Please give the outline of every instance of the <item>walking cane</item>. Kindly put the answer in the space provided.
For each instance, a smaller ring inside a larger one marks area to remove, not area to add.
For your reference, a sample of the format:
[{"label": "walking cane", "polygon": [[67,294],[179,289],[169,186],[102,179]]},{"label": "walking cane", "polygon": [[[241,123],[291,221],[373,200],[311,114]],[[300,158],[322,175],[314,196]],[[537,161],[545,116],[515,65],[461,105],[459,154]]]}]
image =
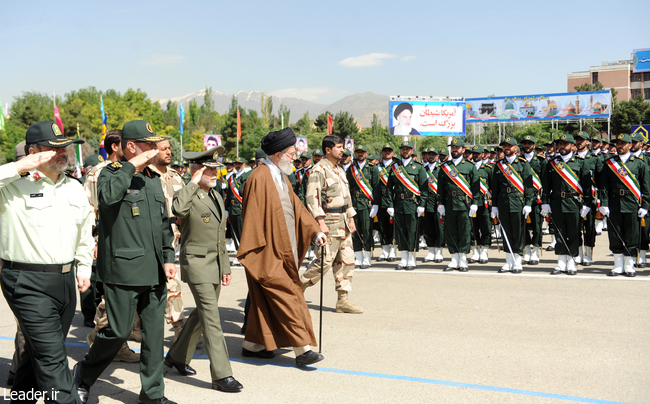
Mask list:
[{"label": "walking cane", "polygon": [[321,276],[320,285],[320,300],[319,315],[320,319],[319,330],[319,353],[322,353],[322,334],[323,312],[323,276],[324,270],[325,248],[324,244],[321,248],[321,253],[320,262],[321,260],[320,271]]}]

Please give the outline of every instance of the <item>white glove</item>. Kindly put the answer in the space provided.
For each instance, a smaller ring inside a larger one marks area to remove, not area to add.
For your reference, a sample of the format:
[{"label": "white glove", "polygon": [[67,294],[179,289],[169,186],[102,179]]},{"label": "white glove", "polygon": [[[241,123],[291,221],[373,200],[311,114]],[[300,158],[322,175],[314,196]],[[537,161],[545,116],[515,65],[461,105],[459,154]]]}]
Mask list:
[{"label": "white glove", "polygon": [[443,205],[439,205],[437,209],[439,214],[441,215],[439,216],[445,216],[445,206]]},{"label": "white glove", "polygon": [[500,217],[499,216],[499,211],[498,207],[492,207],[491,216],[492,219]]},{"label": "white glove", "polygon": [[394,216],[394,212],[395,212],[394,208],[387,208],[387,213],[390,214],[388,215],[392,217]]},{"label": "white glove", "polygon": [[326,244],[327,242],[327,238],[325,234],[321,232],[320,232],[315,236],[314,241],[314,243],[320,246],[322,246]]},{"label": "white glove", "polygon": [[528,217],[532,211],[532,210],[531,206],[526,206],[528,205],[524,206],[522,213],[526,219]]},{"label": "white glove", "polygon": [[229,213],[226,209],[226,213],[225,211],[226,215],[227,219],[229,217]]},{"label": "white glove", "polygon": [[601,206],[602,207],[598,208],[599,212],[604,216],[609,216],[610,214],[609,208]]},{"label": "white glove", "polygon": [[476,213],[478,209],[477,205],[473,204],[470,206],[469,213],[469,217],[473,217]]},{"label": "white glove", "polygon": [[638,213],[638,217],[641,218],[645,217],[647,215],[648,211],[648,210],[641,208],[639,208]]},{"label": "white glove", "polygon": [[541,215],[544,216],[545,216],[551,213],[551,208],[550,204],[542,204],[541,207]]},{"label": "white glove", "polygon": [[417,215],[418,217],[422,215],[424,213],[425,209],[424,207],[417,207]]},{"label": "white glove", "polygon": [[378,205],[372,205],[372,206],[369,217],[372,218],[373,218],[377,215],[378,211]]},{"label": "white glove", "polygon": [[583,218],[591,211],[591,208],[588,206],[583,206],[581,209],[580,213],[580,217]]}]

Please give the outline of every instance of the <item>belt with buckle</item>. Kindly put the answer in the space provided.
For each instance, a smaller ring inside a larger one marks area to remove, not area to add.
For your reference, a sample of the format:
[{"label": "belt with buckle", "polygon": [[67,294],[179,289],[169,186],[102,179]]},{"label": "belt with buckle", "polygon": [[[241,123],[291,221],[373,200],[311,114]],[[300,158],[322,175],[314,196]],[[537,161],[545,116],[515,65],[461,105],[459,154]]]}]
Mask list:
[{"label": "belt with buckle", "polygon": [[345,205],[344,206],[333,208],[328,207],[326,213],[343,213],[347,211],[348,207],[349,206]]},{"label": "belt with buckle", "polygon": [[447,190],[447,194],[453,196],[451,197],[462,196],[466,196],[465,192],[461,191],[455,191]]},{"label": "belt with buckle", "polygon": [[507,193],[508,194],[518,192],[520,191],[517,188],[508,186],[501,186],[501,192]]},{"label": "belt with buckle", "polygon": [[617,191],[619,191],[618,193],[620,196],[631,195],[632,193],[633,192],[628,189],[624,189],[622,188]]},{"label": "belt with buckle", "polygon": [[563,198],[579,196],[579,193],[574,191],[564,191],[560,192],[561,199],[562,198]]},{"label": "belt with buckle", "polygon": [[22,263],[4,260],[0,260],[3,268],[21,270],[26,271],[39,272],[62,273],[66,273],[70,272],[72,266],[72,262],[65,264],[42,264]]}]

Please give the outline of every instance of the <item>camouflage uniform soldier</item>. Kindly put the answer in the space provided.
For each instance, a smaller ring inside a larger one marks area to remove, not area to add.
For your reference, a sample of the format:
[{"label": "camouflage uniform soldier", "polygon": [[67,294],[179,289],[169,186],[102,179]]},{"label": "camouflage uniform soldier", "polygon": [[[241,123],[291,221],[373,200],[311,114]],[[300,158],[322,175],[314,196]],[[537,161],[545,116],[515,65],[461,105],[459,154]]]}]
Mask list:
[{"label": "camouflage uniform soldier", "polygon": [[304,274],[300,276],[303,286],[303,290],[321,280],[320,270],[321,262],[324,258],[324,274],[332,268],[335,281],[335,288],[338,294],[336,313],[362,313],[363,309],[354,305],[348,300],[354,269],[354,258],[352,240],[352,233],[356,230],[353,216],[357,213],[351,205],[351,198],[346,174],[337,163],[343,153],[343,140],[337,136],[326,136],[323,140],[322,147],[327,157],[320,161],[313,169],[310,176],[306,197],[308,208],[319,224],[322,230],[327,236],[327,244],[325,248],[325,257],[321,257],[321,248],[316,253],[317,259],[313,261]]}]

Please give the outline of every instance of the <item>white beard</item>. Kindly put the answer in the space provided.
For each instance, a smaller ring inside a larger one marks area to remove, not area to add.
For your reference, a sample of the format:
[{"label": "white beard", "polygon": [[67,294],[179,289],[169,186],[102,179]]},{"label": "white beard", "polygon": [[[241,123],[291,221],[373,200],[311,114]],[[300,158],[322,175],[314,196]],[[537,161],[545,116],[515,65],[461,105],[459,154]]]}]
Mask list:
[{"label": "white beard", "polygon": [[278,163],[278,167],[280,171],[287,175],[291,175],[293,172],[293,161],[284,154],[283,154],[279,162]]},{"label": "white beard", "polygon": [[395,127],[394,134],[394,135],[401,136],[409,136],[412,129],[412,127],[410,126],[402,126],[398,125]]}]

